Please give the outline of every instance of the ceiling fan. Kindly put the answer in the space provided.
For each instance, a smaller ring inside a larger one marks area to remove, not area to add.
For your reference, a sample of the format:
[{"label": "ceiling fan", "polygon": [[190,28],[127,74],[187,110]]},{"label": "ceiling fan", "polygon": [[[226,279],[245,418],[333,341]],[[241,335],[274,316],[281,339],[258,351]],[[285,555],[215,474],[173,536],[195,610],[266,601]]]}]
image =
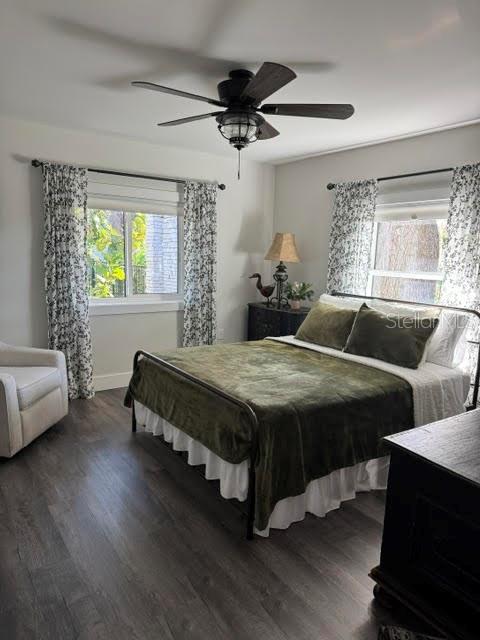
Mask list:
[{"label": "ceiling fan", "polygon": [[238,152],[254,141],[270,139],[279,135],[279,131],[267,122],[262,114],[337,119],[347,119],[353,115],[354,109],[351,104],[279,104],[275,103],[259,105],[262,101],[293,80],[296,76],[295,72],[284,65],[265,61],[256,74],[244,69],[232,70],[229,74],[229,79],[221,81],[218,85],[219,100],[194,94],[149,82],[141,81],[132,82],[133,86],[175,95],[208,103],[226,109],[222,110],[161,123],[157,126],[174,126],[208,118],[215,117],[220,133]]}]

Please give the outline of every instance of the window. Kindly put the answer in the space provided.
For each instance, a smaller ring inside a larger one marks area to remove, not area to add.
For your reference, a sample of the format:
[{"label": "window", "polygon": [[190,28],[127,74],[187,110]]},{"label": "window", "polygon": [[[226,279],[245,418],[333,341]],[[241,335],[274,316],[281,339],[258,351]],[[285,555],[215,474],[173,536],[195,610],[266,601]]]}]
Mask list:
[{"label": "window", "polygon": [[[94,313],[105,310],[105,304],[109,304],[111,309],[119,305],[125,310],[127,305],[137,308],[139,304],[161,303],[180,300],[182,292],[182,268],[183,220],[180,196],[176,186],[167,185],[165,189],[159,189],[158,183],[153,184],[150,180],[134,181],[130,179],[112,184],[95,180],[89,183],[87,249],[88,285]],[[102,305],[95,312],[95,304]]]},{"label": "window", "polygon": [[90,297],[99,298],[121,297],[125,296],[126,289],[125,284],[126,279],[125,258],[125,216],[123,212],[97,209],[88,209],[87,254],[88,288]]},{"label": "window", "polygon": [[130,212],[88,208],[87,258],[89,295],[93,298],[120,298],[150,294],[179,294],[178,261],[178,218],[174,216],[139,212]]},{"label": "window", "polygon": [[443,279],[443,258],[446,230],[447,204],[442,202],[423,202],[406,205],[386,205],[378,207],[374,231],[374,238],[369,279],[369,295],[417,302],[438,303]]}]

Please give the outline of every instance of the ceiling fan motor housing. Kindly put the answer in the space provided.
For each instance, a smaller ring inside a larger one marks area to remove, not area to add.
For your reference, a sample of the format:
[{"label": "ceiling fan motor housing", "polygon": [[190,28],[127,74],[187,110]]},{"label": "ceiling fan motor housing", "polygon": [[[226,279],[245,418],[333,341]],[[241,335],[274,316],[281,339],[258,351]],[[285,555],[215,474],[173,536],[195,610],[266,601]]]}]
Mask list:
[{"label": "ceiling fan motor housing", "polygon": [[220,101],[221,101],[228,105],[240,103],[240,96],[243,90],[254,76],[253,73],[245,69],[239,69],[229,72],[229,79],[220,82],[217,86]]}]

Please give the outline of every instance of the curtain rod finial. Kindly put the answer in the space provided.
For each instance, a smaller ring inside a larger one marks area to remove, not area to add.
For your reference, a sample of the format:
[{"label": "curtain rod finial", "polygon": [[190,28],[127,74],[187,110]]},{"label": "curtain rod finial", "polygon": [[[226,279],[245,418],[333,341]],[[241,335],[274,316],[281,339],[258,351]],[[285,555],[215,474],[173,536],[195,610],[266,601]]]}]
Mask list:
[{"label": "curtain rod finial", "polygon": [[42,165],[42,164],[39,160],[35,159],[34,158],[31,162],[31,165],[34,167],[38,167]]},{"label": "curtain rod finial", "polygon": [[333,183],[328,183],[327,186],[327,190],[332,190],[334,189],[336,185]]},{"label": "curtain rod finial", "polygon": [[218,186],[219,189],[223,191],[224,190],[226,189],[226,185],[222,183],[221,182]]}]

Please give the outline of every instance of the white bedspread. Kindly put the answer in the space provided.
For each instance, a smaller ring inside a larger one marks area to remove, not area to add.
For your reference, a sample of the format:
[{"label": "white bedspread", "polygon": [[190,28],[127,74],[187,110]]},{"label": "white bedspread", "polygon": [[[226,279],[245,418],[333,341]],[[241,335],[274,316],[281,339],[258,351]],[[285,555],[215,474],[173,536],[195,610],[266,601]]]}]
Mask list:
[{"label": "white bedspread", "polygon": [[[408,369],[377,360],[345,353],[297,340],[292,336],[270,339],[368,365],[402,377],[411,385],[413,394],[415,426],[419,426],[461,413],[465,410],[464,404],[468,394],[470,381],[468,376],[458,369],[449,369],[430,363],[422,363],[417,370]],[[324,516],[330,511],[339,507],[342,501],[354,499],[356,492],[386,488],[388,473],[388,456],[337,470],[308,484],[305,494],[284,499],[277,503],[271,516],[267,528],[261,531],[255,530],[258,535],[268,536],[270,528],[286,529],[294,522],[302,520],[307,512],[319,516]],[[135,401],[136,422],[154,435],[163,436],[177,451],[188,451],[188,464],[195,465],[205,464],[205,478],[220,480],[220,493],[225,498],[236,498],[241,501],[246,500],[248,489],[248,460],[235,464],[226,462],[204,446],[139,403]]]}]

